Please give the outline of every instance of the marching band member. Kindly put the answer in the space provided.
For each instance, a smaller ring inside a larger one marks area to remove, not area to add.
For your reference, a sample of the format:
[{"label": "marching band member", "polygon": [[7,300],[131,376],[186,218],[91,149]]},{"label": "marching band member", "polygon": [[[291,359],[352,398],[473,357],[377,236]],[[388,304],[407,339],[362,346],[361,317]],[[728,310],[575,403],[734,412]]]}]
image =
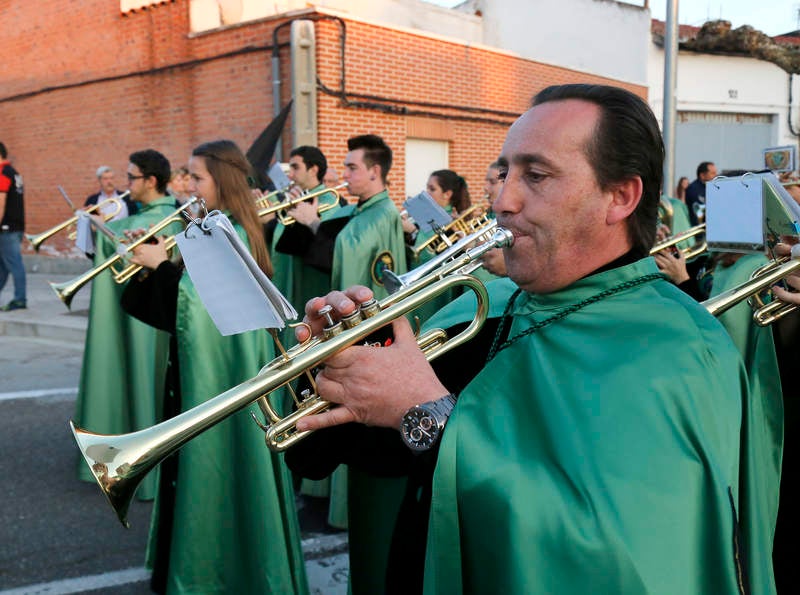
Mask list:
[{"label": "marching band member", "polygon": [[[471,205],[468,187],[465,179],[452,170],[445,169],[432,172],[426,184],[426,190],[436,203],[455,219],[467,212]],[[437,234],[433,229],[423,233],[406,215],[401,218],[405,237],[408,248],[406,254],[410,270],[427,262],[437,255],[433,247],[418,249]],[[454,299],[457,295],[452,291],[447,291],[413,313],[423,321],[428,319],[436,311]]]},{"label": "marching band member", "polygon": [[[473,274],[485,283],[506,276],[505,263],[502,250],[498,248],[485,253],[482,258],[482,268],[476,270]],[[486,199],[488,203],[488,213],[491,218],[496,218],[496,215],[492,207],[502,188],[502,181],[500,178],[500,166],[498,162],[494,161],[488,166],[484,181],[484,191]]]},{"label": "marching band member", "polygon": [[[348,191],[358,198],[358,203],[349,205],[321,224],[306,248],[305,258],[315,266],[331,272],[331,287],[340,287],[358,284],[369,287],[378,298],[388,295],[383,283],[383,271],[387,268],[397,273],[406,272],[405,248],[399,213],[387,192],[387,177],[392,161],[392,150],[379,136],[364,135],[349,138],[343,178],[348,184]],[[379,593],[384,586],[390,539],[405,485],[404,480],[376,477],[359,469],[348,467],[348,513],[350,576],[352,593]],[[335,466],[312,478],[317,479],[327,476]]]},{"label": "marching band member", "polygon": [[[307,593],[307,583],[290,475],[279,456],[265,449],[263,433],[243,410],[186,445],[179,453],[163,462],[148,551],[148,566],[153,567],[152,588],[159,593],[258,593]],[[137,246],[132,261],[150,269],[150,275],[131,282],[123,295],[122,306],[134,316],[171,334],[171,354],[165,401],[165,416],[178,414],[255,375],[274,355],[273,343],[265,331],[253,331],[231,336],[221,336],[200,300],[189,276],[167,258],[163,237],[156,243]],[[241,151],[232,141],[218,140],[197,146],[189,160],[191,194],[205,200],[208,209],[219,209],[227,213],[261,269],[270,275],[271,263],[248,182],[249,164]]]},{"label": "marching band member", "polygon": [[[281,251],[281,239],[286,231],[286,227],[278,221],[273,235],[271,252],[275,271],[274,282],[293,306],[301,310],[307,300],[314,296],[328,291],[331,287],[330,271],[324,271],[304,263],[303,259]],[[301,146],[292,150],[290,154],[288,178],[293,182],[292,196],[297,197],[304,193],[316,193],[325,189],[325,185],[321,182],[327,171],[327,161],[324,155],[317,147]],[[286,239],[295,231],[306,234],[313,234],[320,224],[334,216],[340,206],[337,195],[333,192],[327,192],[308,201],[299,203],[286,213],[296,220],[288,234]],[[323,205],[330,207],[321,214],[317,211]]]},{"label": "marching band member", "polygon": [[[795,387],[797,376],[797,364],[800,359],[800,309],[796,309],[771,325],[778,359],[781,383],[783,387],[784,429],[782,468],[783,477],[788,478],[780,484],[780,502],[773,551],[776,582],[779,593],[791,593],[796,586],[800,573],[796,563],[796,537],[800,523],[795,504],[800,494],[795,482],[788,479],[795,476],[800,458],[800,439],[795,431],[800,427],[800,405]],[[789,288],[777,286],[771,288],[773,296],[789,304],[800,305],[800,275],[790,275],[784,279]],[[778,243],[775,248],[776,256],[790,256],[793,246],[787,243]],[[785,187],[800,204],[800,185],[795,181]]]},{"label": "marching band member", "polygon": [[[307,300],[314,296],[326,293],[331,287],[330,270],[325,271],[305,263],[302,257],[283,252],[281,248],[292,239],[293,234],[301,234],[300,242],[307,241],[308,234],[313,234],[322,222],[334,217],[341,205],[335,192],[328,192],[295,206],[286,213],[295,219],[295,223],[287,227],[277,221],[272,238],[272,258],[275,271],[273,281],[287,299],[298,311],[302,311]],[[299,196],[303,193],[318,193],[327,187],[320,181],[326,176],[328,169],[327,159],[316,146],[299,146],[290,152],[288,177],[293,183],[292,196]],[[317,481],[304,479],[301,486],[301,494],[317,497],[330,497],[329,504],[328,524],[339,529],[347,529],[347,473],[336,472],[332,477]],[[285,334],[286,343],[294,340],[292,332],[289,328]],[[323,205],[327,208],[320,214],[318,208]]]},{"label": "marching band member", "polygon": [[[466,181],[454,171],[444,169],[431,172],[426,185],[426,190],[436,203],[455,219],[468,210],[471,204]],[[437,233],[433,230],[421,232],[415,223],[410,220],[406,214],[402,216],[402,224],[407,244],[411,249],[408,254],[409,263],[415,265],[421,264],[434,257],[435,253],[431,248],[416,252],[413,249],[422,245]]]},{"label": "marching band member", "polygon": [[[459,374],[437,376],[422,354],[404,316],[393,322],[394,341],[389,347],[353,346],[328,359],[317,377],[321,397],[341,405],[296,423],[300,431],[339,425],[337,443],[353,455],[352,437],[387,428],[395,446],[404,443],[434,464],[429,527],[399,521],[395,542],[418,547],[399,568],[406,592],[420,591],[418,560],[426,545],[424,587],[429,593],[578,593],[597,592],[706,593],[775,592],[768,552],[774,518],[763,487],[773,484],[771,469],[761,469],[754,444],[763,440],[763,419],[752,409],[741,359],[726,332],[706,310],[666,281],[648,255],[654,239],[664,151],[656,119],[645,102],[626,90],[596,85],[568,85],[545,88],[509,130],[502,152],[504,187],[494,206],[500,224],[514,232],[514,246],[504,249],[509,279],[490,284],[490,319],[478,340],[457,354]],[[315,333],[325,324],[318,311],[326,303],[342,316],[372,295],[366,287],[356,287],[308,302],[305,318]],[[439,316],[463,322],[474,317],[465,297]],[[405,501],[424,510],[424,484]],[[357,441],[363,457],[379,457],[368,442]]]},{"label": "marching band member", "polygon": [[[79,424],[107,434],[119,434],[150,427],[160,419],[164,375],[166,370],[168,347],[168,335],[131,317],[118,307],[123,285],[114,282],[111,272],[106,271],[97,276],[92,283],[89,317],[74,419]],[[129,157],[127,176],[131,199],[142,206],[135,215],[106,223],[107,227],[121,237],[129,230],[148,227],[168,217],[174,210],[174,200],[165,193],[170,174],[170,163],[163,154],[151,149],[133,152]],[[94,263],[96,267],[114,255],[117,247],[105,234],[97,233]],[[149,500],[155,496],[155,474],[151,475],[139,488],[138,498]],[[94,483],[94,477],[81,459],[78,469],[79,479]],[[181,226],[175,226],[176,233]]]}]

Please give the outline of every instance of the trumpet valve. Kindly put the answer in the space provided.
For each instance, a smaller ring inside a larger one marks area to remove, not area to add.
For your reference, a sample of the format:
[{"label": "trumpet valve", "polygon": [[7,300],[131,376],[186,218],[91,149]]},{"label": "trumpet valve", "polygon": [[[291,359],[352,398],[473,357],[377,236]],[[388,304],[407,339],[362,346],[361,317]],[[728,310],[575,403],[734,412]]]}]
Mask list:
[{"label": "trumpet valve", "polygon": [[324,340],[328,340],[340,334],[344,330],[344,326],[342,322],[337,322],[333,320],[332,313],[333,309],[331,305],[326,305],[318,310],[318,315],[324,317],[326,320],[326,324],[323,330],[323,336]]},{"label": "trumpet valve", "polygon": [[378,314],[381,310],[380,306],[376,300],[373,298],[361,304],[359,310],[363,318],[366,319]]},{"label": "trumpet valve", "polygon": [[358,308],[352,313],[342,318],[341,323],[343,324],[344,328],[348,330],[353,328],[359,324],[363,320],[361,312]]}]

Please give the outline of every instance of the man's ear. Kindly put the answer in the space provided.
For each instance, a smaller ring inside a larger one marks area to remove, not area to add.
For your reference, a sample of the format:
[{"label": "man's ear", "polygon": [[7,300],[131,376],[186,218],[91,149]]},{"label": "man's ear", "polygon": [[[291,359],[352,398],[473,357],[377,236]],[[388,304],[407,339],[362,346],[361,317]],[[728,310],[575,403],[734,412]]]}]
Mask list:
[{"label": "man's ear", "polygon": [[372,180],[382,179],[381,173],[381,169],[379,164],[375,163],[374,165],[369,168],[370,178]]},{"label": "man's ear", "polygon": [[612,188],[612,199],[607,208],[606,223],[612,225],[620,222],[628,218],[635,210],[641,201],[643,190],[643,184],[640,176],[636,176],[615,184]]}]

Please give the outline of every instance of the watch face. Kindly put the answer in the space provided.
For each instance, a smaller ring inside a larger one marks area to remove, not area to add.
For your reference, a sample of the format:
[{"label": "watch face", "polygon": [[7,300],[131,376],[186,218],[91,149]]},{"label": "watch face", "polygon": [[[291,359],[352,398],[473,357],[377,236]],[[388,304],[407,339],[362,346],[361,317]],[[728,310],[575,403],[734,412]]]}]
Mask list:
[{"label": "watch face", "polygon": [[403,438],[406,443],[411,449],[423,451],[429,449],[437,440],[440,430],[439,426],[431,413],[419,407],[415,407],[404,416],[401,428]]}]

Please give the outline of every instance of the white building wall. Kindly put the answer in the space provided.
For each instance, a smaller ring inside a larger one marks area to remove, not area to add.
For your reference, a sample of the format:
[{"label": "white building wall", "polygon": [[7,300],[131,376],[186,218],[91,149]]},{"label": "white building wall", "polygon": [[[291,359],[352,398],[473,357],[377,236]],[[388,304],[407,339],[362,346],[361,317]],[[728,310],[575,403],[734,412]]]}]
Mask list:
[{"label": "white building wall", "polygon": [[[680,118],[680,112],[696,112],[768,115],[772,117],[771,146],[797,145],[798,139],[791,132],[788,120],[790,110],[792,114],[792,125],[795,131],[800,131],[800,77],[795,76],[792,83],[792,107],[789,106],[789,75],[772,63],[752,58],[714,55],[680,51],[677,62],[676,109]],[[663,82],[664,50],[651,41],[648,53],[648,71],[649,103],[660,123],[663,124]],[[676,175],[686,175],[685,171],[680,170]],[[690,168],[693,174],[696,163]]]},{"label": "white building wall", "polygon": [[532,59],[639,84],[647,84],[647,49],[650,42],[650,11],[642,7],[610,0],[474,0],[468,7],[481,10],[484,23],[483,44],[499,47]]},{"label": "white building wall", "polygon": [[438,6],[419,0],[255,0],[190,0],[192,31],[196,32],[305,9],[313,6],[352,15],[356,18],[424,31],[480,44],[482,37],[482,23],[480,17]]}]

